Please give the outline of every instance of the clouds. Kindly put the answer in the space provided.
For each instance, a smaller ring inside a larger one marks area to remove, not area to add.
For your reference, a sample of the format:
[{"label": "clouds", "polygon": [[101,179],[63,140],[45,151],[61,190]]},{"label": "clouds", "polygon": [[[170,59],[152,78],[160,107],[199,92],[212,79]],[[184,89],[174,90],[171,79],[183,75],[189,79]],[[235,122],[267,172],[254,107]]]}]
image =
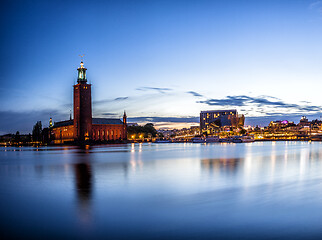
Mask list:
[{"label": "clouds", "polygon": [[[194,123],[199,122],[199,112],[203,110],[228,109],[237,109],[239,113],[244,114],[247,118],[251,117],[255,117],[256,121],[260,121],[258,117],[267,117],[273,120],[277,117],[287,114],[304,115],[320,114],[322,107],[318,105],[315,105],[308,101],[288,102],[274,96],[264,95],[254,96],[249,94],[241,95],[230,95],[220,98],[211,98],[194,90],[184,91],[166,87],[161,88],[155,87],[141,87],[136,89],[142,93],[127,97],[121,97],[115,98],[113,104],[102,105],[95,114],[104,117],[112,117],[121,116],[118,114],[113,115],[112,113],[121,109],[127,109],[131,120],[129,121],[141,123],[147,122],[160,123],[172,123],[172,124],[185,122],[188,123]],[[138,106],[140,106],[140,111],[137,111]],[[178,117],[166,117],[173,115]],[[107,114],[103,112],[110,112]]]},{"label": "clouds", "polygon": [[[252,125],[260,123],[267,124],[272,120],[289,119],[289,117],[298,121],[301,115],[313,116],[319,116],[322,111],[322,106],[315,105],[305,99],[300,99],[296,102],[288,102],[284,100],[273,96],[265,95],[255,96],[251,94],[239,95],[229,95],[224,97],[212,98],[196,91],[190,90],[191,91],[165,87],[161,88],[155,87],[139,87],[133,95],[114,97],[97,101],[93,101],[93,117],[114,118],[122,118],[123,109],[127,111],[129,118],[128,122],[133,122],[142,123],[151,122],[160,127],[167,127],[176,128],[185,127],[199,123],[199,114],[201,110],[230,109],[237,109],[239,113],[246,115],[246,122]],[[72,103],[67,107],[57,106],[57,110],[20,111],[22,112],[4,111],[0,111],[0,133],[15,133],[17,130],[23,133],[30,132],[36,121],[41,120],[44,126],[48,125],[49,116],[52,116],[54,121],[59,121],[69,119],[69,109]]]},{"label": "clouds", "polygon": [[181,116],[183,117],[140,117],[128,118],[128,121],[131,122],[153,122],[151,123],[162,122],[179,123],[185,122],[186,123],[194,123],[199,122],[199,117],[187,117]]},{"label": "clouds", "polygon": [[[271,121],[280,120],[284,120],[293,121],[294,123],[298,123],[303,115],[301,114],[272,114],[272,115],[257,117],[249,117],[245,118],[245,125],[249,125],[254,126],[258,125],[261,126],[267,126]],[[320,119],[320,115],[318,114],[310,114],[305,116],[311,120],[316,119]]]},{"label": "clouds", "polygon": [[258,112],[265,113],[271,115],[288,112],[303,112],[307,113],[308,112],[312,113],[317,112],[322,112],[322,107],[320,106],[311,105],[307,102],[303,102],[303,105],[292,103],[287,103],[281,100],[274,97],[268,96],[263,96],[255,97],[244,95],[238,95],[234,96],[226,96],[225,98],[217,99],[208,99],[196,102],[205,104],[209,106],[221,106],[230,108],[243,107],[255,107],[258,109],[254,109]]},{"label": "clouds", "polygon": [[249,99],[249,97],[240,95],[242,96],[227,96],[226,98],[222,99],[209,99],[202,101],[197,101],[197,103],[202,103],[206,104],[210,106],[245,106],[246,103]]},{"label": "clouds", "polygon": [[30,133],[34,124],[38,121],[42,121],[43,127],[48,127],[49,119],[51,116],[53,119],[53,121],[59,121],[69,119],[69,115],[56,110],[40,110],[38,111],[25,111],[21,112],[5,111],[0,111],[0,134],[9,133],[15,133],[16,131],[20,131],[20,133]]},{"label": "clouds", "polygon": [[196,97],[202,97],[204,96],[194,91],[187,91],[189,92],[185,92],[192,95]]},{"label": "clouds", "polygon": [[322,15],[322,1],[314,1],[316,2],[311,2],[313,3],[309,4],[309,9],[317,12],[321,15]]},{"label": "clouds", "polygon": [[110,118],[116,118],[120,116],[116,113],[113,113],[107,112],[105,113],[101,113],[102,116]]},{"label": "clouds", "polygon": [[164,93],[168,92],[172,90],[171,88],[167,88],[151,87],[140,87],[135,90],[142,91],[147,91],[151,90],[156,91],[160,93]]},{"label": "clouds", "polygon": [[314,1],[316,2],[311,2],[313,3],[309,4],[309,9],[315,9],[321,6],[322,5],[322,1]]},{"label": "clouds", "polygon": [[110,99],[105,99],[94,101],[93,100],[93,104],[102,104],[109,103],[115,101],[123,101],[128,99],[130,97],[116,97],[118,98]]},{"label": "clouds", "polygon": [[118,97],[113,100],[115,101],[119,101],[128,99],[128,97]]}]

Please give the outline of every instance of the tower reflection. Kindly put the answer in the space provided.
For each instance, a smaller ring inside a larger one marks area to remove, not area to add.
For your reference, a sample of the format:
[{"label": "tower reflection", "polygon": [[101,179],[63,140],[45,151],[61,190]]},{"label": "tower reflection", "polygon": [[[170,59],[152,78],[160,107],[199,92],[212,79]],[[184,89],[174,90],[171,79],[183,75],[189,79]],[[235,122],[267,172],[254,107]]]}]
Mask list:
[{"label": "tower reflection", "polygon": [[78,163],[74,165],[75,179],[75,185],[77,200],[79,219],[84,225],[90,225],[90,224],[92,220],[92,213],[91,204],[93,189],[92,172],[92,168],[89,162],[87,163]]},{"label": "tower reflection", "polygon": [[86,204],[91,200],[92,190],[92,176],[91,167],[89,164],[85,163],[79,163],[74,165],[75,173],[76,186],[78,199],[81,204]]}]

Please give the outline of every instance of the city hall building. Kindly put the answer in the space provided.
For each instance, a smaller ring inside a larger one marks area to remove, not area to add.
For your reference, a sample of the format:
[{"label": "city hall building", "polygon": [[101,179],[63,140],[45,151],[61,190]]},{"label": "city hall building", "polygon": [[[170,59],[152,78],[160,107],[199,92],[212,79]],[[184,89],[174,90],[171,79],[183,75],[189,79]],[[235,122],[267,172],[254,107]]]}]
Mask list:
[{"label": "city hall building", "polygon": [[54,144],[59,144],[67,142],[101,141],[116,140],[122,141],[127,139],[127,130],[126,115],[124,111],[123,122],[119,119],[103,118],[92,118],[91,84],[87,84],[86,71],[87,70],[84,65],[82,60],[80,66],[78,69],[78,74],[77,83],[73,87],[73,110],[74,118],[69,120],[54,123],[54,125],[50,124],[51,137]]}]

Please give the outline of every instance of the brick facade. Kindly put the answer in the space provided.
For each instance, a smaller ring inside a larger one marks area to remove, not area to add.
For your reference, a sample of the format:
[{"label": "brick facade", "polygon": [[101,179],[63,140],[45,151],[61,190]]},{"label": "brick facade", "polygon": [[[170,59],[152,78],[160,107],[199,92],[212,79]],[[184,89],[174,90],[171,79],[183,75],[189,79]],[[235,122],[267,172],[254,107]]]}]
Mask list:
[{"label": "brick facade", "polygon": [[92,133],[92,115],[91,92],[91,85],[86,83],[81,83],[74,85],[74,135],[75,140],[80,141],[88,140],[91,139]]}]

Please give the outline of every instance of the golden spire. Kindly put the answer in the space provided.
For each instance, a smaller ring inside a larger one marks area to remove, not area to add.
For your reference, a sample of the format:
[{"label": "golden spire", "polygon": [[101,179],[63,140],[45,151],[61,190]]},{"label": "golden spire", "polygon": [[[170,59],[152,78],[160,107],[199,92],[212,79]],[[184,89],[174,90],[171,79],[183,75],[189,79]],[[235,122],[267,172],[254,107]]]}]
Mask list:
[{"label": "golden spire", "polygon": [[85,54],[81,55],[79,55],[81,59],[81,64],[80,62],[81,67],[79,68],[84,68],[83,57],[84,59]]}]

